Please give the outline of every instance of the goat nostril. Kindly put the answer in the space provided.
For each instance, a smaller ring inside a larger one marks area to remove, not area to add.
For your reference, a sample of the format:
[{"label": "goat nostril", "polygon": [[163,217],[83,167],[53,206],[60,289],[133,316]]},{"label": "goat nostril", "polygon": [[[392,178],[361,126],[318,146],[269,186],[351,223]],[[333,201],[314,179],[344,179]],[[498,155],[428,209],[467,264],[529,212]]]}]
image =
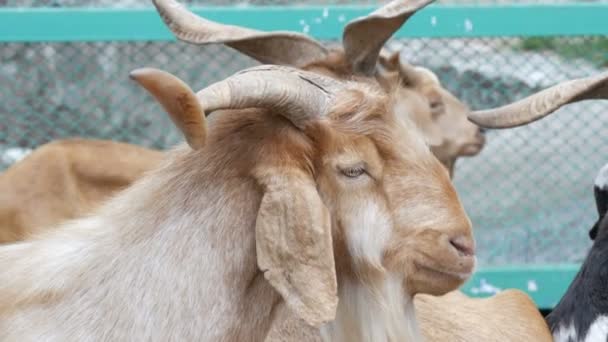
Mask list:
[{"label": "goat nostril", "polygon": [[481,134],[485,134],[487,131],[487,129],[482,127],[479,127],[479,133]]},{"label": "goat nostril", "polygon": [[458,237],[450,239],[450,244],[457,250],[460,255],[465,256],[473,256],[475,253],[475,245],[474,240],[471,239],[464,236],[458,236]]}]

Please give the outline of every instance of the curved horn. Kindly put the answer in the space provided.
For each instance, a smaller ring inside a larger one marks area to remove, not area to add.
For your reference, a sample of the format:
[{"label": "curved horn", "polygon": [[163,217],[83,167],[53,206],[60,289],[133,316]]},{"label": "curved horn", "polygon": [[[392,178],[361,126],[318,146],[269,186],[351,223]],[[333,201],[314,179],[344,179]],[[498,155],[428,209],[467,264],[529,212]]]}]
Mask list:
[{"label": "curved horn", "polygon": [[146,89],[149,93],[155,97],[169,115],[174,124],[182,131],[189,145],[194,149],[200,149],[204,144],[206,139],[207,127],[204,112],[196,96],[189,86],[175,76],[164,71],[152,68],[140,68],[130,72],[129,77]]},{"label": "curved horn", "polygon": [[469,120],[480,126],[488,128],[510,128],[528,124],[544,117],[552,113],[561,107],[567,104],[585,100],[596,99],[608,99],[608,72],[604,72],[599,75],[578,79],[563,82],[521,100],[505,106],[493,109],[479,111],[475,111],[469,114]]},{"label": "curved horn", "polygon": [[290,120],[294,125],[301,129],[305,127],[308,121],[326,115],[332,103],[334,96],[343,86],[340,82],[317,74],[283,66],[263,65],[244,70],[224,80],[209,86],[196,94],[207,112],[220,109],[237,109],[258,107],[271,109]]},{"label": "curved horn", "polygon": [[356,19],[347,24],[344,30],[343,37],[343,44],[347,60],[351,63],[354,71],[369,76],[373,75],[381,48],[386,42],[413,14],[433,1],[434,0],[393,0],[370,14]]},{"label": "curved horn", "polygon": [[199,17],[174,0],[153,0],[154,5],[165,23],[177,38],[188,43],[199,44],[205,44],[222,43],[265,64],[272,64],[302,66],[327,57],[328,53],[327,49],[318,42],[305,35],[293,32],[263,32],[231,25],[224,25]]}]

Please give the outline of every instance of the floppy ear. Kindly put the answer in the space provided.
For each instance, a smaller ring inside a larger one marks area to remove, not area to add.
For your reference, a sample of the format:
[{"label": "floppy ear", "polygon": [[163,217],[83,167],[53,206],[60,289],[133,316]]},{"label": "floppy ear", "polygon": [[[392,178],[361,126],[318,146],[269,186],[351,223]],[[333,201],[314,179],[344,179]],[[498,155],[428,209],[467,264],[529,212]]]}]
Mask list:
[{"label": "floppy ear", "polygon": [[237,26],[220,24],[203,18],[193,13],[174,0],[153,0],[154,5],[167,26],[178,39],[193,44],[224,44],[265,64],[289,65],[299,67],[326,58],[328,54],[327,50],[322,44],[307,36],[296,32],[264,32]]},{"label": "floppy ear", "polygon": [[469,120],[482,127],[489,128],[510,128],[525,125],[540,119],[554,112],[558,109],[567,104],[585,100],[600,99],[608,99],[608,72],[604,72],[597,75],[563,82],[534,94],[516,102],[498,108],[473,112],[469,114]]},{"label": "floppy ear", "polygon": [[312,177],[297,169],[279,168],[271,171],[265,170],[258,180],[265,190],[260,206],[256,223],[256,248],[258,265],[271,285],[279,292],[290,309],[308,324],[316,327],[335,318],[337,303],[337,283],[335,269],[329,212],[321,200]]}]

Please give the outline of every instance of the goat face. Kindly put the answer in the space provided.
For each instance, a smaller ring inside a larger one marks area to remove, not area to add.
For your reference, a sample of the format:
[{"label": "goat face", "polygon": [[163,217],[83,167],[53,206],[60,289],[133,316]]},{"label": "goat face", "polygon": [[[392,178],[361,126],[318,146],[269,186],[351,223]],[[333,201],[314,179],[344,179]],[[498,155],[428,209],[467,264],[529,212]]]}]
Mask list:
[{"label": "goat face", "polygon": [[[375,130],[362,133],[346,132],[338,128],[344,126],[344,117],[356,116],[369,117],[373,112],[353,114],[352,110],[369,107],[363,102],[345,111],[339,111],[331,125],[331,133],[324,136],[322,153],[316,163],[315,172],[320,195],[331,214],[336,262],[348,261],[336,266],[348,274],[364,275],[365,279],[372,281],[378,277],[383,278],[389,273],[404,276],[404,286],[412,295],[421,291],[440,294],[455,288],[468,278],[474,267],[474,245],[470,222],[463,210],[444,168],[430,152],[413,124],[402,118],[395,117],[389,108],[376,109],[382,116]],[[372,122],[361,119],[350,123],[362,127],[373,127]],[[381,95],[374,102],[387,103]]]},{"label": "goat face", "polygon": [[[372,283],[397,277],[409,293],[425,292],[439,295],[454,289],[467,279],[474,267],[474,243],[470,222],[442,165],[431,153],[415,125],[406,118],[394,116],[390,98],[376,86],[359,82],[343,82],[287,67],[262,66],[249,69],[203,90],[196,95],[173,76],[150,70],[134,72],[134,78],[154,95],[167,110],[194,149],[200,149],[206,139],[206,125],[200,104],[211,111],[223,108],[239,109],[255,106],[261,110],[217,114],[234,122],[228,125],[218,116],[212,121],[215,129],[240,126],[238,133],[242,151],[237,153],[243,160],[243,167],[262,190],[260,206],[255,220],[257,261],[267,280],[282,296],[295,313],[313,326],[332,319],[335,313],[337,284],[345,278]],[[212,129],[209,142],[215,145],[218,141]]]},{"label": "goat face", "polygon": [[405,62],[398,52],[389,57],[384,56],[380,58],[380,66],[379,81],[386,88],[395,88],[391,90],[397,94],[396,111],[408,114],[422,131],[433,152],[442,163],[452,171],[453,165],[456,159],[463,156],[474,156],[481,151],[485,143],[485,137],[482,129],[468,120],[469,108],[443,87],[434,73],[426,68],[412,66]]}]

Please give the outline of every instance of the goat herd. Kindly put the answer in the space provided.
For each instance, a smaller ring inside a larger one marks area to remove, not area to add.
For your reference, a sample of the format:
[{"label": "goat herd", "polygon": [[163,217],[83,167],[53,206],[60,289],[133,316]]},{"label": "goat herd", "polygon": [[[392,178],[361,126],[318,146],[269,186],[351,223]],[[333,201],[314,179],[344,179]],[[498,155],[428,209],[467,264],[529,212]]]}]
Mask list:
[{"label": "goat herd", "polygon": [[608,99],[608,72],[562,83],[504,107],[473,112],[441,86],[433,72],[407,63],[399,54],[387,54],[382,46],[413,14],[433,0],[395,0],[345,26],[342,49],[331,49],[305,35],[292,32],[264,32],[216,23],[197,16],[173,0],[153,0],[165,24],[180,40],[195,44],[224,44],[264,64],[249,68],[196,92],[175,76],[159,69],[143,68],[132,71],[130,77],[158,101],[188,142],[166,152],[110,141],[70,139],[44,145],[0,175],[0,319],[0,341],[552,341],[607,341],[608,329],[608,219],[604,218],[608,205],[608,167],[598,176],[595,191],[600,218],[589,234],[596,240],[581,270],[561,302],[545,320],[526,293],[510,289],[487,299],[471,299],[457,290],[475,269],[475,246],[472,227],[450,180],[457,157],[477,154],[485,145],[481,128],[510,128],[538,120],[567,104],[586,99]]}]

